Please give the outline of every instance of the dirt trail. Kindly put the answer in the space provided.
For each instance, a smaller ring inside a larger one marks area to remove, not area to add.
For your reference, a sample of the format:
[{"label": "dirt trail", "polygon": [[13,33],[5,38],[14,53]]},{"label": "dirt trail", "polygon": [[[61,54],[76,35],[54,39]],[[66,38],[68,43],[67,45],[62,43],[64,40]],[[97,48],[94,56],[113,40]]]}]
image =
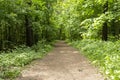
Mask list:
[{"label": "dirt trail", "polygon": [[64,42],[62,41],[60,41],[56,43],[55,46],[54,50],[52,51],[46,56],[41,60],[37,60],[32,62],[24,71],[23,69],[21,76],[16,79],[17,80],[104,80],[103,76],[98,72],[96,68],[92,66],[88,60],[75,49],[69,46]]}]

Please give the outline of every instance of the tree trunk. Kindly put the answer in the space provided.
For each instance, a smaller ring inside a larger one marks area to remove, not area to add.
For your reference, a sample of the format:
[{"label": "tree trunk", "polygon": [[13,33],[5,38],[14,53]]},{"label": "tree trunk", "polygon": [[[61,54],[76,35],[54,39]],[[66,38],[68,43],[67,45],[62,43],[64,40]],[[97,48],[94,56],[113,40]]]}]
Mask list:
[{"label": "tree trunk", "polygon": [[[102,32],[102,40],[107,41],[108,37],[108,30],[107,21],[105,21],[103,25]],[[104,10],[103,13],[105,14],[108,10],[108,2],[107,0],[104,6]]]},{"label": "tree trunk", "polygon": [[26,46],[27,46],[31,47],[33,44],[33,31],[31,26],[30,23],[29,19],[27,15],[25,15],[25,21],[26,33]]},{"label": "tree trunk", "polygon": [[103,25],[103,26],[102,30],[103,28],[102,33],[102,40],[107,41],[108,37],[108,30],[107,23],[106,21]]}]

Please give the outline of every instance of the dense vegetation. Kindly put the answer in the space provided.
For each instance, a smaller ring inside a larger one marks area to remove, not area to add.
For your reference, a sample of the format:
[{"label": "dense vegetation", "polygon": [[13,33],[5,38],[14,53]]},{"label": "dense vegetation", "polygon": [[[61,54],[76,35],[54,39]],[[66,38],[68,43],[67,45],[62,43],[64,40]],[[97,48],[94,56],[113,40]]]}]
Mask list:
[{"label": "dense vegetation", "polygon": [[[49,47],[50,46],[45,47],[43,46],[47,45],[54,40],[58,39],[65,40],[67,39],[71,44],[83,51],[84,54],[88,56],[91,60],[99,66],[103,72],[108,77],[113,80],[119,80],[120,78],[120,63],[119,65],[120,57],[120,49],[119,51],[120,45],[119,47],[120,40],[119,42],[120,34],[120,0],[0,0],[0,48],[1,52],[0,57],[0,71],[3,71],[0,75],[4,78],[6,76],[10,77],[13,71],[13,74],[15,70],[8,70],[9,66],[10,68],[14,66],[17,70],[16,66],[23,66],[31,61],[31,60],[36,59],[36,55],[40,55],[41,56],[44,50],[45,52]],[[19,74],[19,70],[15,71],[16,73],[15,74]],[[10,58],[14,56],[14,60]],[[20,58],[24,58],[22,62]],[[40,48],[41,45],[44,48]],[[39,41],[41,42],[39,45]]]},{"label": "dense vegetation", "polygon": [[65,0],[63,1],[59,1],[55,7],[54,15],[56,15],[54,19],[56,23],[54,24],[57,26],[61,29],[62,29],[62,32],[61,32],[63,39],[69,39],[73,40],[82,38],[83,39],[102,39],[106,41],[106,40],[115,39],[113,38],[119,39],[120,28],[119,27],[120,21],[119,23],[120,17],[120,1],[118,0]]},{"label": "dense vegetation", "polygon": [[120,42],[120,41],[113,42],[109,41],[108,42],[97,40],[98,41],[93,40],[86,39],[79,41],[80,40],[75,41],[71,41],[73,42],[69,43],[79,50],[92,61],[92,63],[99,67],[99,70],[100,68],[102,74],[107,78],[111,80],[119,80],[120,78],[120,62],[119,64],[120,60],[120,49],[119,51],[120,45],[119,46]]},{"label": "dense vegetation", "polygon": [[54,35],[54,29],[55,29],[51,21],[50,17],[52,13],[52,9],[51,5],[52,1],[38,0],[0,0],[0,49],[3,50],[7,50],[9,48],[14,48],[14,46],[24,44],[31,47],[32,45],[36,44],[39,40],[43,40],[43,39],[48,41],[53,39]]},{"label": "dense vegetation", "polygon": [[15,47],[17,48],[11,52],[4,53],[6,52],[1,53],[0,58],[0,80],[4,79],[8,79],[11,80],[19,75],[21,70],[23,69],[21,68],[28,64],[32,62],[31,61],[38,59],[40,59],[45,56],[48,51],[52,49],[50,48],[52,48],[50,44],[48,45],[49,44],[44,44],[40,42],[38,44],[31,47],[31,48],[23,46],[19,47]]},{"label": "dense vegetation", "polygon": [[0,80],[6,78],[10,79],[15,77],[19,75],[21,68],[28,64],[33,60],[38,58],[42,58],[45,54],[46,52],[50,50],[51,46],[50,47],[50,43],[55,37],[55,29],[52,23],[51,22],[50,16],[51,16],[53,10],[52,9],[52,3],[55,3],[51,0],[52,1],[42,0],[0,0],[0,52]]}]

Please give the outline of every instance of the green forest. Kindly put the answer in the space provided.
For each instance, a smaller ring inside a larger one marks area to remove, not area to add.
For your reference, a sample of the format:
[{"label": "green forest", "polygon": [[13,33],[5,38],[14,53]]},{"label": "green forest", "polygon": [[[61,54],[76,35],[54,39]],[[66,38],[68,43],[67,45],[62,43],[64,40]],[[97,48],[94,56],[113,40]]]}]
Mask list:
[{"label": "green forest", "polygon": [[101,70],[103,75],[107,78],[111,80],[120,80],[120,25],[120,0],[0,0],[0,80],[8,79],[12,79],[16,77],[20,74],[21,68],[28,64],[32,61],[36,59],[41,58],[47,54],[47,52],[51,50],[56,40],[64,40],[70,45],[76,48],[81,51],[87,57],[88,57],[91,62]]}]

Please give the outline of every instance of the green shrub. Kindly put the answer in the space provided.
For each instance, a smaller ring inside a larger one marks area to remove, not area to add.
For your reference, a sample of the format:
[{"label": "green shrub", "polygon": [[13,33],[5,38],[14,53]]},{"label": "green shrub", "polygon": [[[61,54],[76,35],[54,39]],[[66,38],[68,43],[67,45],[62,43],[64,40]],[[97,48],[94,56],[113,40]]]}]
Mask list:
[{"label": "green shrub", "polygon": [[32,61],[36,59],[42,58],[45,54],[46,56],[46,52],[47,52],[52,48],[51,45],[48,45],[44,43],[45,44],[39,43],[38,44],[34,46],[31,48],[23,46],[18,48],[16,46],[16,49],[11,52],[5,53],[4,52],[0,54],[0,78],[5,79],[5,78],[9,78],[9,79],[17,77],[20,73],[21,68],[28,64]]},{"label": "green shrub", "polygon": [[104,73],[109,79],[114,80],[120,80],[120,44],[119,46],[120,42],[120,41],[113,42],[109,41],[108,42],[96,40],[92,40],[88,39],[90,40],[86,40],[76,41],[70,42],[70,44],[82,51],[84,55],[86,55],[92,62],[93,63],[98,66],[99,66],[102,71],[102,73]]}]

